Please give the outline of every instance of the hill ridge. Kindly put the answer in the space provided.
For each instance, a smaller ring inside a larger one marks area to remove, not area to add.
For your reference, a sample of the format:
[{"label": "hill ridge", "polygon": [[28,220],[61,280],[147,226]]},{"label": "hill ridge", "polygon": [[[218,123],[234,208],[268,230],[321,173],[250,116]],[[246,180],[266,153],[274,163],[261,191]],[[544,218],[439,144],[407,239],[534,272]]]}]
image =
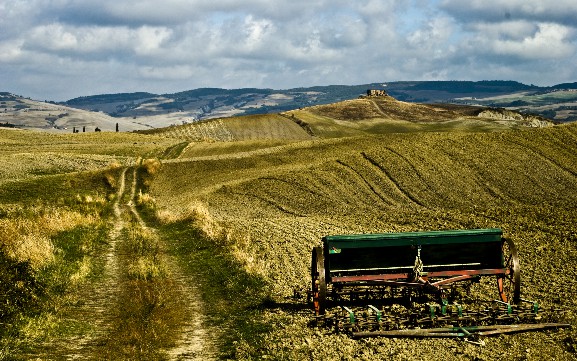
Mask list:
[{"label": "hill ridge", "polygon": [[[525,112],[532,112],[559,121],[577,120],[577,112],[569,112],[561,107],[568,105],[555,105],[554,101],[535,104],[522,100],[528,96],[566,92],[577,89],[577,83],[565,83],[547,87],[528,85],[513,80],[483,80],[481,81],[406,81],[380,82],[357,85],[333,85],[304,87],[280,90],[267,88],[262,89],[256,88],[225,89],[221,88],[199,88],[170,94],[132,93],[108,94],[76,98],[62,103],[70,105],[81,100],[84,104],[83,109],[91,110],[96,108],[113,116],[124,117],[149,115],[176,112],[186,113],[189,120],[207,119],[229,115],[245,115],[271,113],[292,110],[311,105],[327,104],[354,98],[365,93],[367,89],[387,89],[389,94],[400,100],[423,103],[436,103],[440,102],[459,103],[467,102],[471,104],[517,108]],[[490,98],[510,96],[511,101],[503,102]],[[101,101],[109,96],[108,105]],[[570,103],[577,103],[577,98],[572,97]],[[126,99],[122,99],[121,94],[127,94]],[[523,102],[522,107],[518,107],[519,102]],[[542,107],[548,105],[548,110]],[[94,102],[90,102],[94,96]]]}]

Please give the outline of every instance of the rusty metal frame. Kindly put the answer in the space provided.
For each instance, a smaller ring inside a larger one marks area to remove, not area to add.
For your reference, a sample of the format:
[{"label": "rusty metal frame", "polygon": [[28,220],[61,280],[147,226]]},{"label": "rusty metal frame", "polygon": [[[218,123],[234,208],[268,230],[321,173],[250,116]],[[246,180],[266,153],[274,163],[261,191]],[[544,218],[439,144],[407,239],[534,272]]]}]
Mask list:
[{"label": "rusty metal frame", "polygon": [[[363,282],[370,282],[371,284],[382,283],[383,285],[402,286],[422,286],[424,283],[419,283],[400,280],[410,280],[412,276],[408,273],[398,273],[396,274],[362,275],[352,276],[343,276],[331,277],[330,282],[334,284],[349,284]],[[426,282],[428,278],[445,277],[451,277],[431,283],[429,285],[439,286],[470,279],[482,275],[492,275],[499,276],[508,274],[506,268],[498,268],[496,269],[462,270],[455,270],[435,271],[427,272],[427,276],[422,278]]]}]

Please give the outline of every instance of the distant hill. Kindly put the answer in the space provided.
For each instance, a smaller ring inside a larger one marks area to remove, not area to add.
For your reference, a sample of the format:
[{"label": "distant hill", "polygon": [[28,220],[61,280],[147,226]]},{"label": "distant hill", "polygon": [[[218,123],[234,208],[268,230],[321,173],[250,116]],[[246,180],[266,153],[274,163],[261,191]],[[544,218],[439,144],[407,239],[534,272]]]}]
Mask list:
[{"label": "distant hill", "polygon": [[77,129],[91,131],[97,128],[104,130],[114,130],[117,122],[122,131],[152,129],[194,123],[200,120],[241,116],[295,112],[306,108],[356,99],[366,94],[368,89],[384,90],[395,99],[409,103],[425,105],[437,104],[437,109],[452,104],[500,109],[544,117],[559,123],[577,120],[577,83],[564,83],[549,87],[539,87],[511,81],[400,81],[385,83],[374,83],[350,86],[339,85],[319,86],[283,90],[248,88],[236,89],[203,88],[162,95],[144,92],[93,95],[75,98],[62,103],[36,101],[6,92],[0,92],[0,126],[62,131]]},{"label": "distant hill", "polygon": [[93,132],[97,129],[104,131],[115,131],[118,123],[119,131],[132,131],[140,129],[148,128],[148,126],[137,123],[132,118],[126,119],[115,118],[103,112],[94,112],[54,103],[36,101],[17,95],[6,92],[0,93],[0,127],[4,127],[26,129],[31,129],[55,132]]},{"label": "distant hill", "polygon": [[181,124],[199,120],[237,115],[242,115],[276,113],[316,105],[328,104],[355,98],[366,93],[367,89],[384,89],[392,96],[399,100],[420,103],[449,103],[495,107],[501,107],[539,115],[560,122],[577,120],[577,83],[566,83],[548,87],[540,87],[533,85],[527,85],[514,81],[494,81],[403,81],[383,83],[374,83],[350,86],[340,85],[319,86],[281,90],[249,88],[237,89],[203,88],[185,91],[172,94],[154,94],[143,92],[97,95],[77,98],[66,101],[61,105],[93,111],[100,111],[114,117],[151,117],[163,115],[169,124]]},{"label": "distant hill", "polygon": [[539,116],[522,114],[508,109],[448,104],[419,104],[400,101],[388,95],[379,96],[366,96],[334,103],[313,106],[272,114],[250,115],[200,120],[190,124],[140,131],[144,133],[160,135],[185,141],[198,141],[219,142],[268,140],[266,141],[293,141],[317,138],[323,139],[394,133],[465,131],[470,132],[486,132],[525,127],[546,127],[554,124],[550,121]]}]

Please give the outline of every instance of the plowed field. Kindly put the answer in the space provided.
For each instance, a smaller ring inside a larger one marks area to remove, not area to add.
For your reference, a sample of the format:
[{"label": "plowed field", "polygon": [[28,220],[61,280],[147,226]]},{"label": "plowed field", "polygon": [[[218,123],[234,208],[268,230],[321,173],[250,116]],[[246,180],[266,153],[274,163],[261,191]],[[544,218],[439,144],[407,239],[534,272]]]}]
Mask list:
[{"label": "plowed field", "polygon": [[[322,236],[332,234],[500,227],[518,245],[521,261],[522,297],[539,300],[545,307],[554,306],[569,310],[563,320],[576,324],[577,262],[577,125],[567,125],[548,128],[484,133],[426,133],[394,134],[317,141],[262,149],[248,157],[236,157],[234,153],[222,154],[216,158],[181,158],[178,162],[166,163],[150,187],[159,211],[177,216],[186,213],[193,205],[202,207],[213,221],[227,233],[231,249],[248,271],[262,275],[269,283],[270,293],[276,304],[263,310],[262,315],[275,329],[267,335],[268,348],[251,350],[250,345],[239,345],[238,358],[271,356],[277,359],[466,359],[489,360],[514,359],[575,359],[576,331],[533,332],[487,339],[484,347],[451,340],[373,339],[356,341],[344,335],[308,326],[311,314],[304,301],[292,299],[293,291],[308,288],[311,247],[319,244]],[[206,154],[210,153],[211,144],[206,144]]]}]

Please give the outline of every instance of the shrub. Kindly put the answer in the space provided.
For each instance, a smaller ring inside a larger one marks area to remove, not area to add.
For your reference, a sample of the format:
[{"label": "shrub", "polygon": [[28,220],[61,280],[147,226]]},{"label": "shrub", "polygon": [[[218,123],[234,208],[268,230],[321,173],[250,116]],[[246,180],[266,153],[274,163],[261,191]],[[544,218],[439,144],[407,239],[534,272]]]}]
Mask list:
[{"label": "shrub", "polygon": [[[39,283],[35,277],[34,270],[29,261],[22,261],[14,259],[7,254],[4,247],[0,246],[0,320],[7,325],[17,318],[19,314],[30,312],[36,309],[39,304],[45,289],[43,285]],[[0,327],[0,330],[4,330],[8,327]],[[2,336],[3,331],[0,331],[0,336]]]}]

